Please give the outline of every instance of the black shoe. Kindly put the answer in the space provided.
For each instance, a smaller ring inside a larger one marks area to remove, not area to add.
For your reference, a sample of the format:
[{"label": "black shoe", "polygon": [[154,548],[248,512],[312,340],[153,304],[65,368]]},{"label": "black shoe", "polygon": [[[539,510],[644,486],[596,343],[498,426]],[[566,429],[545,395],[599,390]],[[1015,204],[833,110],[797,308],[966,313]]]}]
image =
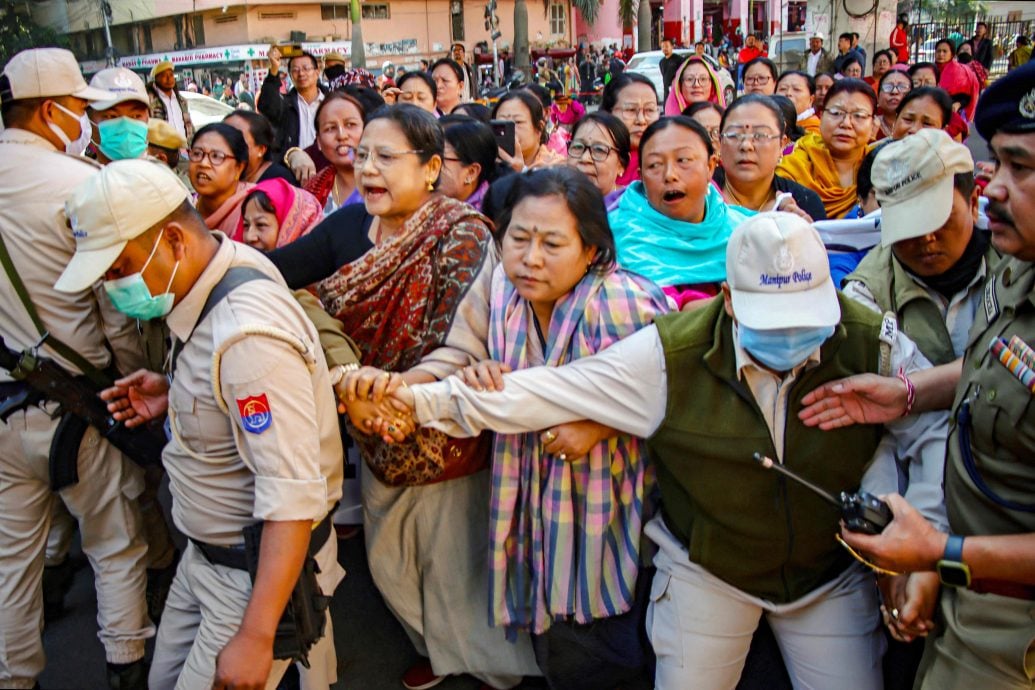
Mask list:
[{"label": "black shoe", "polygon": [[116,664],[108,663],[108,682],[111,690],[147,690],[148,666],[143,658],[128,664]]},{"label": "black shoe", "polygon": [[60,564],[52,566],[45,566],[42,577],[42,588],[45,622],[51,622],[59,618],[64,610],[64,600],[73,583],[76,567],[67,556]]},{"label": "black shoe", "polygon": [[149,617],[156,626],[159,624],[173,579],[175,575],[180,555],[178,551],[174,554],[173,562],[168,566],[160,569],[147,569],[146,602]]}]

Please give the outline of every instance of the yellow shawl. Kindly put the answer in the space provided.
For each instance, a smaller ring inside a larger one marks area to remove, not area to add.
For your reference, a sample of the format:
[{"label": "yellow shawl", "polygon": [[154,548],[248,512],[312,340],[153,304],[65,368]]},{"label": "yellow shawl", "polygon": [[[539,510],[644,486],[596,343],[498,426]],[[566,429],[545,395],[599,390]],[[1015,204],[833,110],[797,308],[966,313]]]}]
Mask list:
[{"label": "yellow shawl", "polygon": [[[790,154],[783,157],[776,170],[777,175],[793,180],[816,192],[823,202],[829,219],[842,218],[857,202],[856,184],[842,188],[831,154],[818,133],[808,133],[801,137]],[[864,151],[861,150],[859,159],[856,164],[856,171],[861,163]]]}]

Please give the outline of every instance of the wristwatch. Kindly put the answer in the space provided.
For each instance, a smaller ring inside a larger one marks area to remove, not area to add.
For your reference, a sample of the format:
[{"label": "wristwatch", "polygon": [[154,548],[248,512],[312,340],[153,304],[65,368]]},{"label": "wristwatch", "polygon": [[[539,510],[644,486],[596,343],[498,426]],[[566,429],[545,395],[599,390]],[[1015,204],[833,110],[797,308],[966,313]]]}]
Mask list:
[{"label": "wristwatch", "polygon": [[971,578],[969,567],[964,563],[962,558],[964,537],[959,535],[949,535],[942,559],[937,562],[937,571],[943,584],[949,586],[960,588],[966,588],[970,586]]}]

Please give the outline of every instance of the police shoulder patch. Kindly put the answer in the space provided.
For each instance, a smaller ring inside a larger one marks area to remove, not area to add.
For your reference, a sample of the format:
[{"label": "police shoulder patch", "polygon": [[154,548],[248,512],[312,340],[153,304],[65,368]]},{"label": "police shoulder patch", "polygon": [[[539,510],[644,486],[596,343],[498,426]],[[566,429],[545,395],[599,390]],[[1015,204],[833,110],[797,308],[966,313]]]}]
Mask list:
[{"label": "police shoulder patch", "polygon": [[242,423],[243,428],[250,433],[260,434],[270,427],[272,422],[272,415],[267,395],[263,393],[257,396],[250,396],[236,400]]}]

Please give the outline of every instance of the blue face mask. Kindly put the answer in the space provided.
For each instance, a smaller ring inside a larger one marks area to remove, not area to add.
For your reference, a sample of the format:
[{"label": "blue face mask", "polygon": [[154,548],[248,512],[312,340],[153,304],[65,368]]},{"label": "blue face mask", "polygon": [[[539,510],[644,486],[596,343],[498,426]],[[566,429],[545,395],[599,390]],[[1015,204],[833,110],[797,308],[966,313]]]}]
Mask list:
[{"label": "blue face mask", "polygon": [[99,148],[106,157],[111,160],[137,159],[143,156],[147,148],[148,125],[141,121],[126,117],[120,117],[98,123],[100,138]]},{"label": "blue face mask", "polygon": [[169,290],[179,266],[179,260],[175,264],[165,292],[153,297],[142,276],[158,247],[164,229],[160,233],[148,258],[140,272],[114,280],[104,282],[104,287],[115,308],[133,319],[148,320],[165,317],[172,309],[175,297]]},{"label": "blue face mask", "polygon": [[803,362],[833,334],[835,327],[821,327],[757,330],[738,324],[739,344],[756,360],[773,370],[782,372],[789,371]]}]

